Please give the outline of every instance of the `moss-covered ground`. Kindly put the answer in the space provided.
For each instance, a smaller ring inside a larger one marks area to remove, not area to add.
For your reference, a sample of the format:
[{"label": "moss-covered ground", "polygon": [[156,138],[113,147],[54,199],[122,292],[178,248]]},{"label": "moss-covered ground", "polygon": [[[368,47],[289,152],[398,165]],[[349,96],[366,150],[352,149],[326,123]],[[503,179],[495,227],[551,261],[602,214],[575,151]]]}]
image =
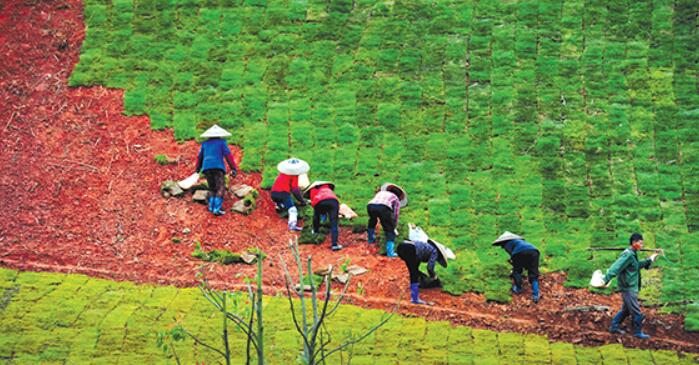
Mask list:
[{"label": "moss-covered ground", "polygon": [[[6,364],[174,364],[175,360],[156,347],[156,333],[171,327],[176,317],[187,329],[215,345],[220,335],[221,321],[197,289],[180,289],[169,286],[159,287],[89,278],[84,275],[25,272],[0,269],[0,362]],[[379,331],[354,347],[352,364],[550,364],[615,364],[624,363],[665,365],[698,363],[698,356],[665,351],[629,349],[613,345],[592,348],[548,341],[545,337],[474,329],[416,318],[394,317]],[[294,364],[302,344],[293,327],[286,298],[266,297],[264,309],[267,364]],[[328,324],[335,342],[353,331],[357,333],[380,320],[382,312],[344,305]],[[183,364],[217,363],[218,355],[188,340],[175,346]],[[242,363],[244,348],[243,336],[236,333],[231,338],[236,363]],[[329,363],[340,363],[338,356]]]},{"label": "moss-covered ground", "polygon": [[244,147],[243,169],[263,172],[263,187],[272,184],[277,162],[293,154],[311,162],[311,178],[335,180],[339,197],[362,214],[375,186],[388,179],[405,186],[412,200],[401,221],[422,224],[432,236],[456,249],[458,259],[441,277],[449,292],[479,291],[491,299],[508,301],[505,254],[491,248],[490,241],[506,229],[523,235],[541,249],[544,271],[565,270],[571,286],[585,286],[593,269],[609,266],[615,254],[605,252],[588,261],[588,246],[624,246],[632,231],[644,232],[647,246],[664,248],[673,265],[664,260],[655,300],[665,303],[699,300],[699,206],[699,124],[697,0],[611,1],[592,0],[530,1],[206,0],[87,0],[84,11],[87,32],[78,64],[71,77],[71,85],[104,85],[126,89],[124,104],[127,115],[149,114],[153,128],[173,128],[176,139],[191,139],[212,123],[219,123],[235,133],[231,141]]}]

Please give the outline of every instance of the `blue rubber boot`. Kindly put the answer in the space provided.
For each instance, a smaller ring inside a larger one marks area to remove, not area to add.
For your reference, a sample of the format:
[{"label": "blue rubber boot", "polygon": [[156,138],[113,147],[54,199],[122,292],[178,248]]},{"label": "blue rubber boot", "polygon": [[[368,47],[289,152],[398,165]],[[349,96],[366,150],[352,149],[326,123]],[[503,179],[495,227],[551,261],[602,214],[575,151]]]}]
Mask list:
[{"label": "blue rubber boot", "polygon": [[370,228],[368,229],[367,230],[367,239],[368,243],[375,243],[375,230],[374,228]]},{"label": "blue rubber boot", "polygon": [[398,256],[395,251],[395,245],[393,241],[387,241],[386,244],[386,248],[387,256],[390,257],[396,257]]},{"label": "blue rubber boot", "polygon": [[209,197],[208,200],[208,210],[211,212],[215,211],[214,210],[213,205],[214,207],[214,197]]},{"label": "blue rubber boot", "polygon": [[640,339],[649,339],[652,337],[642,332],[643,323],[643,319],[646,317],[642,314],[641,314],[634,316],[633,321],[634,332],[634,336]]},{"label": "blue rubber boot", "polygon": [[539,285],[539,284],[538,280],[533,280],[531,284],[532,284],[532,299],[534,303],[538,303],[540,298]]},{"label": "blue rubber boot", "polygon": [[618,334],[622,335],[626,332],[622,330],[619,328],[620,325],[626,317],[623,311],[619,311],[613,318],[609,329],[609,332],[613,334]]},{"label": "blue rubber boot", "polygon": [[414,304],[427,304],[419,298],[419,283],[412,283],[410,284],[411,298],[411,302]]},{"label": "blue rubber boot", "polygon": [[213,213],[218,216],[224,215],[226,213],[225,212],[221,210],[222,205],[223,201],[223,197],[216,197],[215,200],[214,207],[214,211]]},{"label": "blue rubber boot", "polygon": [[514,283],[511,290],[513,294],[520,294],[522,291],[522,279],[521,274],[513,274],[510,276],[512,276]]}]

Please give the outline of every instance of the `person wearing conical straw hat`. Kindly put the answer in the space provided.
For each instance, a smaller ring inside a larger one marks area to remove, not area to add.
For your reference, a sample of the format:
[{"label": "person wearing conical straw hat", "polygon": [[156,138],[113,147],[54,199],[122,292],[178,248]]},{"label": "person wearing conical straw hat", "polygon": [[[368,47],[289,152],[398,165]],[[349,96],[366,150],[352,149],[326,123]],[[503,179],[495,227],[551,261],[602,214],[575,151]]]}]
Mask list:
[{"label": "person wearing conical straw hat", "polygon": [[207,139],[202,144],[198,155],[195,172],[202,171],[207,180],[209,190],[208,207],[209,211],[218,217],[226,213],[221,209],[226,188],[225,185],[225,178],[226,168],[223,160],[227,162],[231,170],[231,178],[236,177],[238,169],[232,154],[224,138],[232,134],[215,124],[200,136]]},{"label": "person wearing conical straw hat", "polygon": [[448,248],[440,243],[426,237],[426,242],[419,240],[406,240],[397,246],[398,255],[405,263],[409,271],[411,300],[412,304],[427,304],[419,298],[420,278],[425,275],[419,271],[419,267],[420,263],[427,262],[427,270],[430,278],[433,283],[440,282],[435,272],[435,263],[439,263],[443,267],[447,268],[447,259],[456,259],[454,253]]},{"label": "person wearing conical straw hat", "polygon": [[539,283],[538,279],[539,275],[539,252],[537,248],[520,236],[507,231],[501,235],[491,244],[494,246],[499,246],[505,250],[511,257],[510,262],[512,266],[512,272],[511,277],[513,280],[512,293],[517,294],[522,293],[522,273],[525,268],[527,271],[528,280],[532,286],[532,299],[534,303],[538,303],[540,298]]},{"label": "person wearing conical straw hat", "polygon": [[404,189],[395,184],[387,182],[382,185],[374,197],[367,205],[367,210],[369,217],[367,228],[367,239],[369,243],[375,243],[375,230],[377,222],[380,221],[386,240],[386,249],[388,257],[397,257],[395,250],[396,227],[397,227],[401,208],[407,205],[408,201],[407,195]]},{"label": "person wearing conical straw hat", "polygon": [[331,181],[315,181],[308,186],[304,193],[304,197],[310,197],[311,205],[313,208],[313,232],[319,232],[320,224],[320,219],[322,215],[326,216],[331,226],[331,249],[334,251],[340,250],[344,247],[338,244],[338,238],[339,202],[337,197],[334,192],[335,186]]},{"label": "person wearing conical straw hat", "polygon": [[296,158],[290,158],[279,163],[277,166],[279,173],[271,189],[271,198],[275,203],[278,210],[287,210],[288,214],[288,229],[291,231],[300,231],[303,229],[297,225],[298,219],[298,211],[293,200],[292,195],[299,201],[299,205],[305,206],[306,202],[301,193],[298,182],[299,175],[306,174],[310,169],[309,163]]}]

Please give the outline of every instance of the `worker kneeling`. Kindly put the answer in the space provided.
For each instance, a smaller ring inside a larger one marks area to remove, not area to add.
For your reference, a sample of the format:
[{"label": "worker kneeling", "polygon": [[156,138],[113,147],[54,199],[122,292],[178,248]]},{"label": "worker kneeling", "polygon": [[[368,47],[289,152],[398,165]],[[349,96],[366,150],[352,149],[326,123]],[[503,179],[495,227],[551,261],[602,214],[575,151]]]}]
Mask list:
[{"label": "worker kneeling", "polygon": [[616,276],[618,276],[618,287],[621,292],[621,296],[623,302],[621,310],[616,314],[612,321],[609,331],[615,334],[625,334],[619,327],[626,317],[631,316],[634,332],[634,336],[643,339],[647,339],[651,337],[644,333],[642,330],[644,316],[641,312],[638,300],[638,295],[641,285],[641,278],[640,269],[649,269],[652,263],[657,259],[658,255],[663,253],[661,249],[647,259],[638,261],[637,252],[643,248],[643,238],[641,234],[637,233],[633,233],[630,238],[630,247],[626,249],[608,270],[603,280],[606,286]]},{"label": "worker kneeling", "polygon": [[[445,268],[447,267],[447,259],[455,259],[455,255],[450,249],[439,243],[430,239],[424,231],[420,228],[410,224],[409,240],[406,240],[397,246],[398,255],[405,263],[408,269],[410,278],[410,282],[411,302],[415,304],[427,304],[419,298],[419,288],[441,286],[434,269],[436,261]],[[427,270],[429,275],[429,279],[419,271],[419,265],[423,262],[427,262]]]},{"label": "worker kneeling", "polygon": [[512,272],[511,276],[513,280],[512,293],[517,294],[522,293],[522,273],[525,268],[527,271],[528,280],[532,287],[532,299],[534,303],[538,303],[540,296],[538,277],[539,277],[539,252],[537,248],[522,237],[507,231],[493,242],[493,246],[500,246],[511,256]]},{"label": "worker kneeling", "polygon": [[288,214],[288,229],[291,231],[301,231],[303,228],[297,225],[298,219],[298,210],[291,195],[296,198],[301,206],[305,206],[306,202],[301,193],[299,186],[299,176],[308,172],[311,169],[307,162],[294,158],[280,162],[277,167],[279,173],[271,189],[271,199],[275,202],[277,211],[287,210]]}]

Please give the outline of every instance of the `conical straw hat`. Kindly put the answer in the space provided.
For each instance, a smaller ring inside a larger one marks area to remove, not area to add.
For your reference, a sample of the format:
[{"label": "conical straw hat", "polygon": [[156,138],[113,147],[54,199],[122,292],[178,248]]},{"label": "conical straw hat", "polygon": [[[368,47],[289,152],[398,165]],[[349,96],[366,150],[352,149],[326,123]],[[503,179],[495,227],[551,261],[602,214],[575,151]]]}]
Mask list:
[{"label": "conical straw hat", "polygon": [[295,158],[290,158],[279,163],[277,167],[278,171],[284,174],[289,175],[296,176],[301,175],[306,173],[311,169],[308,163],[302,160]]},{"label": "conical straw hat", "polygon": [[232,135],[232,134],[217,125],[214,125],[211,127],[202,134],[201,135],[202,138],[209,138],[224,137],[228,137]]},{"label": "conical straw hat", "polygon": [[505,232],[494,241],[493,241],[492,245],[497,245],[500,243],[515,239],[522,239],[524,238],[520,236],[512,233],[508,231],[505,231]]},{"label": "conical straw hat", "polygon": [[454,260],[456,257],[452,250],[440,243],[429,238],[428,242],[434,246],[438,250],[440,254],[438,261],[440,265],[446,268],[447,266],[447,259]]},{"label": "conical straw hat", "polygon": [[389,182],[385,182],[381,187],[380,190],[383,191],[390,191],[397,192],[399,193],[400,205],[401,207],[405,207],[408,203],[408,198],[407,194],[403,188],[395,184]]},{"label": "conical straw hat", "polygon": [[315,181],[307,187],[304,192],[304,196],[308,196],[312,188],[324,185],[329,185],[331,190],[335,190],[335,185],[330,181]]}]

